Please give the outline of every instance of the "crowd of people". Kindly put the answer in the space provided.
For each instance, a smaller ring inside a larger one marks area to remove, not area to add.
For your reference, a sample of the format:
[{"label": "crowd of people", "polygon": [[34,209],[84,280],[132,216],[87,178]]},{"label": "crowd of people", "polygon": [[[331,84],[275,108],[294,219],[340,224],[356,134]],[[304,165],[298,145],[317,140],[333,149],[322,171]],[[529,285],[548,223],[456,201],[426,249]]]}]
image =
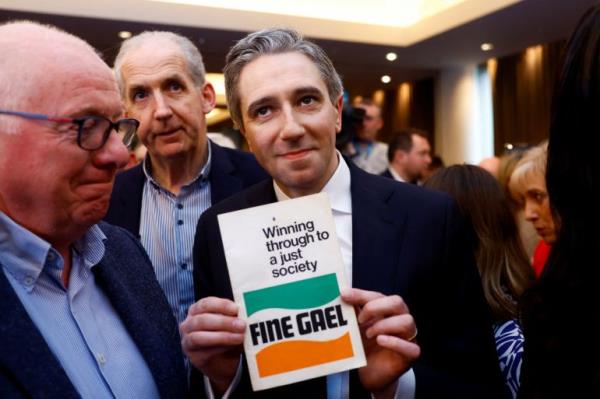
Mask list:
[{"label": "crowd of people", "polygon": [[[55,27],[22,20],[0,25],[0,294],[0,398],[82,397],[157,398],[525,398],[600,397],[600,373],[596,284],[600,273],[592,260],[600,245],[594,205],[600,171],[593,159],[598,143],[595,112],[600,100],[600,8],[589,9],[568,42],[554,100],[549,141],[481,164],[445,166],[433,153],[427,133],[414,128],[394,133],[389,144],[376,141],[383,124],[380,107],[367,98],[354,105],[364,111],[363,121],[352,140],[339,152],[335,140],[342,127],[343,82],[324,50],[291,29],[273,28],[251,33],[230,48],[224,70],[227,101],[232,120],[252,152],[224,148],[208,139],[206,115],[215,107],[215,90],[206,79],[201,53],[189,39],[171,32],[144,32],[123,42],[111,70],[88,43]],[[362,368],[253,392],[243,350],[246,321],[234,299],[218,219],[220,214],[314,194],[327,192],[350,290],[341,291],[341,299],[355,308],[367,362]],[[125,170],[130,159],[127,147],[135,137],[148,150],[140,163]],[[526,228],[537,233],[532,253]]]}]

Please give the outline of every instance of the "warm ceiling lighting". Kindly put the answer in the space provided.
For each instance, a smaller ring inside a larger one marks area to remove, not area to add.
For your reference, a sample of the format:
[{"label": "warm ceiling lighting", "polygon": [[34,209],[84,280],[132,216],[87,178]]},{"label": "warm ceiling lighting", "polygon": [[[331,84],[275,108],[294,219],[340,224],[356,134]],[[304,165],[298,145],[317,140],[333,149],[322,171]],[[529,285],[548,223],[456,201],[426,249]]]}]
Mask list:
[{"label": "warm ceiling lighting", "polygon": [[397,58],[397,54],[393,52],[390,52],[386,54],[386,59],[389,61],[395,61]]},{"label": "warm ceiling lighting", "polygon": [[124,39],[122,40],[128,39],[132,37],[132,33],[129,31],[120,31],[118,34],[119,38]]},{"label": "warm ceiling lighting", "polygon": [[494,47],[492,43],[485,43],[481,44],[481,50],[484,51],[489,51],[493,49]]},{"label": "warm ceiling lighting", "polygon": [[381,82],[385,84],[386,84],[391,82],[391,77],[387,75],[383,75],[381,78]]}]

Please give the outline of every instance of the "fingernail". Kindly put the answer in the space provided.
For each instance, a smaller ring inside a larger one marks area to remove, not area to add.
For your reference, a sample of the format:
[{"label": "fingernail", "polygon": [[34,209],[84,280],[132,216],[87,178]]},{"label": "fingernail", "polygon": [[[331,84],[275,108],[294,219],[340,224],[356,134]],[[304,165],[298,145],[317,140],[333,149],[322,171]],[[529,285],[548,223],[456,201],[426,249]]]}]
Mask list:
[{"label": "fingernail", "polygon": [[245,323],[243,320],[235,318],[233,322],[233,326],[236,330],[240,330],[241,331],[245,329]]}]

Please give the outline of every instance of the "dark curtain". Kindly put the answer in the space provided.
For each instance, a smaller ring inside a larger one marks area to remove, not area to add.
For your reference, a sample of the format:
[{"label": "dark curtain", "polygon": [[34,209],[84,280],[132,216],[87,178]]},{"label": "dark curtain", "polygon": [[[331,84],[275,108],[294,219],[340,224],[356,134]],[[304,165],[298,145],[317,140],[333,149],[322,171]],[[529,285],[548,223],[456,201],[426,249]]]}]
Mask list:
[{"label": "dark curtain", "polygon": [[494,143],[495,155],[502,155],[505,143],[522,144],[537,144],[548,137],[552,96],[561,60],[564,41],[532,47],[516,55],[504,57],[497,60],[497,68],[492,77],[493,106],[494,110]]},{"label": "dark curtain", "polygon": [[386,142],[390,142],[393,138],[393,133],[399,130],[409,128],[415,128],[428,132],[432,148],[434,147],[434,131],[435,127],[434,110],[434,78],[416,81],[410,83],[410,93],[407,98],[401,99],[399,88],[386,90],[385,95],[385,100],[382,110],[382,116],[384,120],[384,127],[380,133],[379,140]]}]

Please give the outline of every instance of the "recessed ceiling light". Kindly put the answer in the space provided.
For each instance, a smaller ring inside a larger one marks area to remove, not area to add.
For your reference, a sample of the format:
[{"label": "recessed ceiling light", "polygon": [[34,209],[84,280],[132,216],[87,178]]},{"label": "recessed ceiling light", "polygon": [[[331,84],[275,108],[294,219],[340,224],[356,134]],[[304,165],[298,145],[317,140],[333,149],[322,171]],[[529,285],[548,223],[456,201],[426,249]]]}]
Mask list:
[{"label": "recessed ceiling light", "polygon": [[124,40],[132,37],[132,33],[129,31],[120,31],[118,34],[119,38],[124,39]]},{"label": "recessed ceiling light", "polygon": [[393,52],[390,52],[386,54],[386,59],[389,61],[393,61],[397,59],[397,54]]},{"label": "recessed ceiling light", "polygon": [[391,82],[391,77],[387,75],[383,75],[381,78],[381,82],[385,83],[386,84]]},{"label": "recessed ceiling light", "polygon": [[492,43],[485,43],[481,44],[481,50],[485,51],[489,51],[493,49],[494,47]]}]

